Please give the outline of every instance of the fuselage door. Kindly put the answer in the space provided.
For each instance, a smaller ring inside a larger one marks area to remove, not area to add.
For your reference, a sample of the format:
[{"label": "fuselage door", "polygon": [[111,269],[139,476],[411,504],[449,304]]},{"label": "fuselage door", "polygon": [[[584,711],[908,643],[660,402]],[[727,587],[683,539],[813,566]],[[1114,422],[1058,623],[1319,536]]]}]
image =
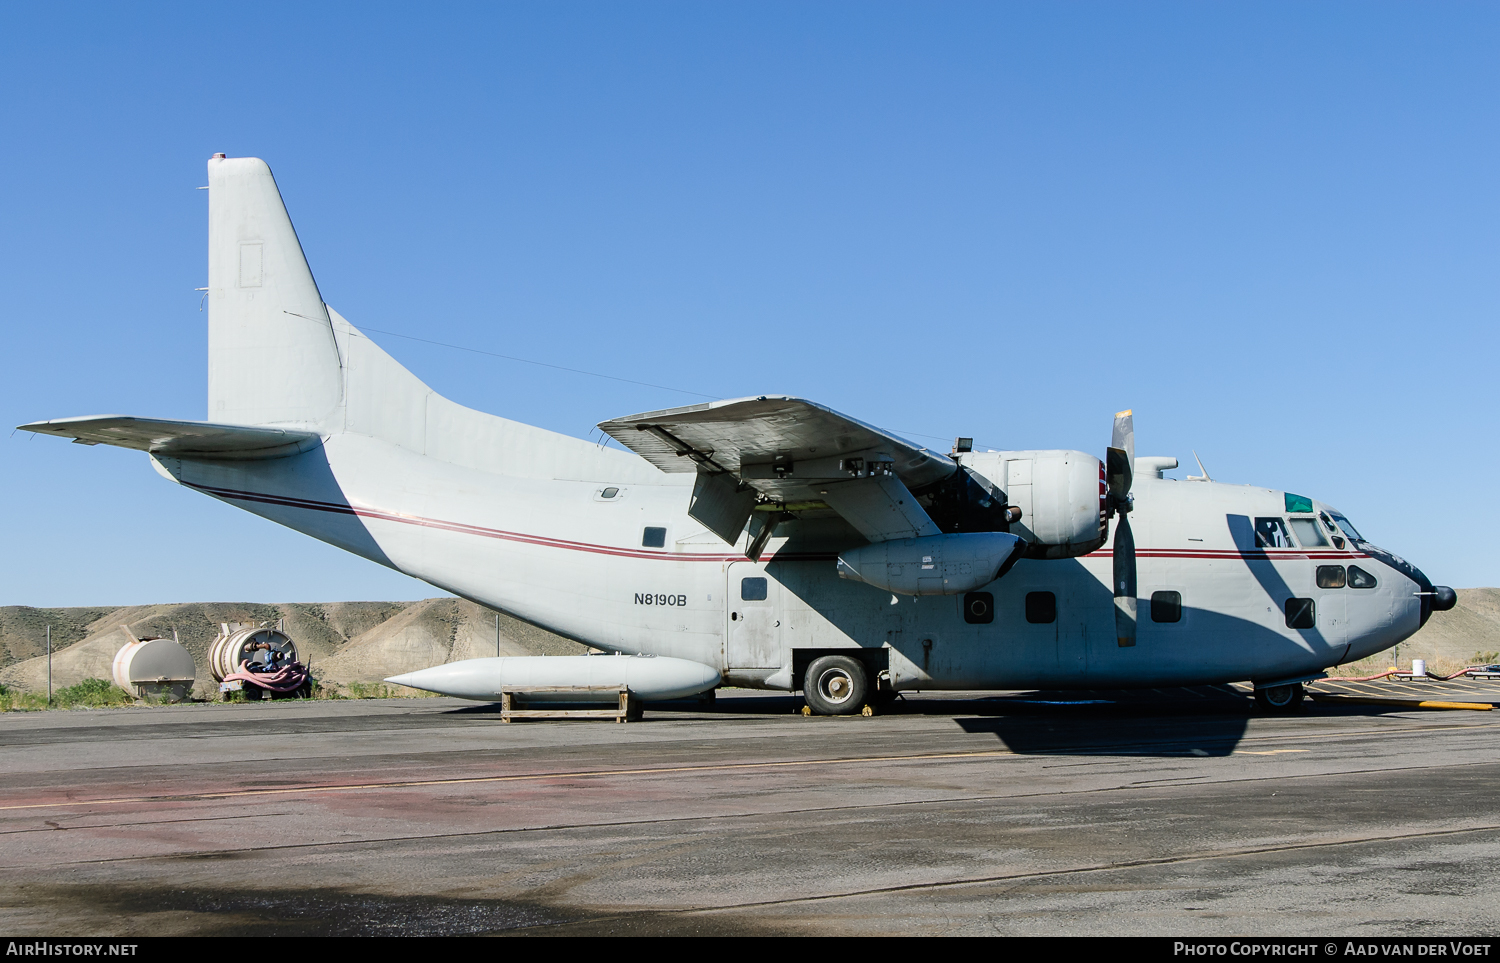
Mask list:
[{"label": "fuselage door", "polygon": [[775,566],[764,566],[751,562],[736,562],[729,565],[726,589],[726,619],[724,663],[727,669],[762,668],[777,668],[783,664],[781,649],[781,598],[783,589],[769,570]]}]

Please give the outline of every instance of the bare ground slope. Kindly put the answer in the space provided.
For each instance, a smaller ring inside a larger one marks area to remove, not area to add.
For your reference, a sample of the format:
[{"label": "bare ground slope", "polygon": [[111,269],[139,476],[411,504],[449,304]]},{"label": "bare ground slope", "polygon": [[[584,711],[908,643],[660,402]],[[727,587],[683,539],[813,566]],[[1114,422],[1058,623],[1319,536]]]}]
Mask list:
[{"label": "bare ground slope", "polygon": [[[222,622],[267,622],[279,619],[319,678],[328,682],[378,681],[388,676],[454,660],[496,654],[496,613],[454,597],[412,602],[256,603],[179,603],[106,608],[38,609],[20,606],[0,607],[0,684],[35,692],[46,687],[45,628],[53,625],[53,686],[64,687],[91,677],[109,678],[114,655],[127,640],[122,625],[138,636],[176,634],[199,666],[195,691],[200,697],[211,690],[206,656]],[[506,655],[582,654],[585,647],[504,615],[499,616],[500,651]]]}]

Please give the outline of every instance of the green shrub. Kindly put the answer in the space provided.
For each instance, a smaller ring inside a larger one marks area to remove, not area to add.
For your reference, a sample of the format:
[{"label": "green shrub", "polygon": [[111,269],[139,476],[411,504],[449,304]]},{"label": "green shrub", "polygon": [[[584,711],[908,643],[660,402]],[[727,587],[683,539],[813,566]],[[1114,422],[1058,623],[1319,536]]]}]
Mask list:
[{"label": "green shrub", "polygon": [[86,679],[75,685],[53,691],[52,707],[96,707],[130,705],[135,702],[133,695],[109,681],[97,678]]}]

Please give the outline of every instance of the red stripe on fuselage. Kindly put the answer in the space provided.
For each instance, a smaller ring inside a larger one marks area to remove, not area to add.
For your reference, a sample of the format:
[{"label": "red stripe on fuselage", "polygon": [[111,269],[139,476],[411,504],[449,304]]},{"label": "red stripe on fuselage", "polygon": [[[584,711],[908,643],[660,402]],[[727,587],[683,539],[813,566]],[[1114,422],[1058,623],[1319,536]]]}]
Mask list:
[{"label": "red stripe on fuselage", "polygon": [[[746,556],[738,554],[681,553],[609,546],[506,531],[371,508],[185,483],[195,490],[226,499],[262,503],[392,522],[566,550],[643,559],[706,562],[748,561]],[[1211,550],[1207,549],[1182,550],[1137,548],[1136,555],[1141,558],[1238,559],[1251,560],[1343,560],[1369,557],[1361,553],[1284,550],[1268,551]],[[787,561],[819,561],[837,559],[835,553],[785,553],[767,557]],[[1112,558],[1112,550],[1101,549],[1089,554],[1088,558]]]}]

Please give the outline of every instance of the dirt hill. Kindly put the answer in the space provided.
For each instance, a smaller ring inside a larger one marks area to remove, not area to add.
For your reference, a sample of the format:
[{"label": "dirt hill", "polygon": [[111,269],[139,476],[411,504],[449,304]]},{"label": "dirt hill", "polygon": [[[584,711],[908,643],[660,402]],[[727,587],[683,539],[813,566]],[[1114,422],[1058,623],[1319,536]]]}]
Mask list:
[{"label": "dirt hill", "polygon": [[[206,656],[222,622],[284,621],[284,628],[318,678],[330,682],[372,681],[440,663],[495,654],[495,612],[456,598],[440,598],[411,602],[259,603],[184,603],[105,608],[36,609],[22,606],[0,607],[0,684],[35,692],[46,687],[45,628],[52,624],[54,688],[72,685],[88,677],[109,678],[114,655],[127,640],[121,624],[137,635],[177,636],[199,665],[195,693],[201,697],[212,691]],[[556,655],[584,653],[586,647],[500,614],[500,650],[502,655]]]}]

